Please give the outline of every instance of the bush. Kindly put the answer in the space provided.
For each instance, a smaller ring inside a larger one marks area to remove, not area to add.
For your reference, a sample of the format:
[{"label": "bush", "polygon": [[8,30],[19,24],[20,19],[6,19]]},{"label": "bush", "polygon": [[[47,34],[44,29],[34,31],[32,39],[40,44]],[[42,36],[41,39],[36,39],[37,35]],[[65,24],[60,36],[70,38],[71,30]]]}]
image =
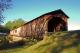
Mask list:
[{"label": "bush", "polygon": [[12,42],[14,43],[9,43],[9,47],[11,48],[21,46],[25,45],[26,42],[23,40],[19,40],[21,41]]},{"label": "bush", "polygon": [[7,36],[2,36],[1,34],[0,39],[0,49],[3,49],[8,48],[9,43],[7,39]]}]

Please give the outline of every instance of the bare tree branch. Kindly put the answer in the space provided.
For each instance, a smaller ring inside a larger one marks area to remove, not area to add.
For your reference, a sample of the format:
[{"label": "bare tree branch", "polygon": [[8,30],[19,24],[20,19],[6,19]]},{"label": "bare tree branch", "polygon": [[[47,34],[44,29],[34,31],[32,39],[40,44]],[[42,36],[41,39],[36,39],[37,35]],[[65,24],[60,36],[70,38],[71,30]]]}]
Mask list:
[{"label": "bare tree branch", "polygon": [[4,17],[2,13],[7,9],[9,9],[11,4],[11,1],[13,0],[0,0],[0,25],[2,23],[5,17]]}]

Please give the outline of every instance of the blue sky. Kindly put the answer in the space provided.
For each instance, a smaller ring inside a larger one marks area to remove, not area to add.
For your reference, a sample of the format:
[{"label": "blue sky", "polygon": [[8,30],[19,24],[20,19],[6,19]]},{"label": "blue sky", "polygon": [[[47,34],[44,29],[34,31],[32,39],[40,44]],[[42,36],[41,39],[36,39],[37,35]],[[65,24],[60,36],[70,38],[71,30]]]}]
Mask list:
[{"label": "blue sky", "polygon": [[75,30],[80,29],[80,0],[13,0],[12,4],[13,2],[13,4],[11,9],[7,10],[4,12],[4,16],[6,17],[4,21],[5,24],[7,21],[10,21],[20,18],[24,19],[25,21],[29,21],[45,13],[59,9],[62,9],[70,18],[68,22],[70,24],[68,25],[69,27],[68,26],[69,30]]}]

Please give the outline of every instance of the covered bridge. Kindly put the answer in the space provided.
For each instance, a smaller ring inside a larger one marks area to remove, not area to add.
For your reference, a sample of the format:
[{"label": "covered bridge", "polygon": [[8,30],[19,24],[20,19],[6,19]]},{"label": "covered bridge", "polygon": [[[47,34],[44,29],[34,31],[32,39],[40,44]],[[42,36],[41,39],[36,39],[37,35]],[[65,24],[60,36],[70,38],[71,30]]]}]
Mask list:
[{"label": "covered bridge", "polygon": [[20,27],[11,31],[10,32],[11,35],[15,35],[25,37],[30,37],[37,38],[41,38],[44,36],[42,35],[48,32],[54,32],[63,31],[67,31],[68,29],[68,25],[67,20],[69,17],[60,9],[58,10],[54,10],[56,11],[49,12],[38,17],[26,23]]}]

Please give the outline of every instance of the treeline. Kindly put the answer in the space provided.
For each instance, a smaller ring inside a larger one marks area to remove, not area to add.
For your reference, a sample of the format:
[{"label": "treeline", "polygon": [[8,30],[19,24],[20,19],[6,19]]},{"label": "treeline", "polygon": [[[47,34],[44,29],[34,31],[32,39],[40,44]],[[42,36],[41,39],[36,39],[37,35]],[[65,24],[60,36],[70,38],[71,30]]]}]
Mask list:
[{"label": "treeline", "polygon": [[19,27],[25,23],[26,22],[22,19],[21,18],[17,19],[13,21],[8,21],[4,26],[0,25],[0,32],[3,33],[9,33],[9,31]]},{"label": "treeline", "polygon": [[[16,47],[16,46],[23,45],[25,43],[24,40],[22,39],[20,41],[17,41],[17,42],[10,42],[11,41],[11,38],[13,40],[13,36],[9,35],[10,30],[20,27],[22,25],[26,22],[23,19],[20,18],[20,19],[17,19],[13,21],[9,21],[4,26],[0,25],[0,49],[6,49],[6,48],[10,48],[10,47]],[[5,33],[6,33],[6,34]],[[4,34],[5,34],[5,35]]]},{"label": "treeline", "polygon": [[19,27],[25,23],[26,22],[22,19],[21,18],[17,19],[13,21],[8,21],[5,25],[5,27],[11,30],[12,30]]}]

